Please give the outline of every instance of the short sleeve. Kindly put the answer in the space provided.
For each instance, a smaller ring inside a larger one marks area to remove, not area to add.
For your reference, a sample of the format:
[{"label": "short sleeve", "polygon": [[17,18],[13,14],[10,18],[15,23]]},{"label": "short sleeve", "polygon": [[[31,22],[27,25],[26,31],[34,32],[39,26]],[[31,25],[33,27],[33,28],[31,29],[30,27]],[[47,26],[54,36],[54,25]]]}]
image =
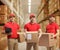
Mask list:
[{"label": "short sleeve", "polygon": [[20,29],[20,27],[17,23],[17,29]]},{"label": "short sleeve", "polygon": [[40,29],[40,25],[38,23],[38,29]]},{"label": "short sleeve", "polygon": [[59,27],[57,23],[55,26],[56,30],[60,28]]},{"label": "short sleeve", "polygon": [[3,29],[4,31],[6,26],[7,28],[7,24],[6,23],[3,27]]},{"label": "short sleeve", "polygon": [[27,25],[26,26],[25,24],[24,29],[27,29]]}]

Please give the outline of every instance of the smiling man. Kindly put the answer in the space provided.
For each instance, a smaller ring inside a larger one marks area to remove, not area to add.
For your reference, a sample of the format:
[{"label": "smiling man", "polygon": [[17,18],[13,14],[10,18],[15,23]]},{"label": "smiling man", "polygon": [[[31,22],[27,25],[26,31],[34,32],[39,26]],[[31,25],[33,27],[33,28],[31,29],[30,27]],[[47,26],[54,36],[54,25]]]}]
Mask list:
[{"label": "smiling man", "polygon": [[[25,28],[25,33],[31,31],[29,32],[33,32],[36,31],[41,32],[41,30],[40,25],[36,23],[36,19],[34,14],[31,14],[30,17],[30,22],[26,24],[25,23],[24,30]],[[32,45],[34,50],[38,50],[38,43],[27,43],[27,47],[26,50],[31,50]]]},{"label": "smiling man", "polygon": [[[59,36],[59,27],[57,23],[55,23],[55,19],[52,15],[49,19],[49,23],[46,27],[46,32],[49,33],[53,33],[54,35],[53,36],[57,44],[57,36]],[[53,49],[54,50],[56,50],[56,44]],[[49,48],[46,49],[49,50]]]},{"label": "smiling man", "polygon": [[[8,50],[18,50],[18,36],[17,31],[20,30],[20,26],[15,22],[15,15],[14,14],[10,14],[8,18],[8,22],[4,25],[4,29],[6,31],[4,31],[6,35],[7,33],[8,43]],[[7,29],[6,30],[6,28],[7,28]]]}]

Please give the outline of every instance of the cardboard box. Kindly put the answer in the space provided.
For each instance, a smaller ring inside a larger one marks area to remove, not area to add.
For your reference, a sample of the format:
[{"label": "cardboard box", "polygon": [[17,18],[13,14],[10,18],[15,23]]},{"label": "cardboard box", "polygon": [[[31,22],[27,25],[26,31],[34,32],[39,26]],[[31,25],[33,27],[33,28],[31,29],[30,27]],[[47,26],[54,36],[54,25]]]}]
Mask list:
[{"label": "cardboard box", "polygon": [[7,12],[7,6],[5,5],[0,5],[0,13],[1,15],[5,15]]},{"label": "cardboard box", "polygon": [[[7,21],[7,15],[0,15],[0,23],[6,23]],[[3,20],[2,21],[2,19],[3,19]]]},{"label": "cardboard box", "polygon": [[42,46],[51,47],[49,46],[54,46],[55,42],[54,37],[53,39],[53,34],[47,33],[44,34],[43,33],[39,40],[39,45]]},{"label": "cardboard box", "polygon": [[7,36],[3,37],[1,37],[0,40],[0,50],[5,50],[8,45],[7,42]]},{"label": "cardboard box", "polygon": [[25,39],[24,32],[20,32],[19,35],[18,42],[21,42],[19,43],[24,42],[25,42]]},{"label": "cardboard box", "polygon": [[2,35],[3,26],[0,26],[0,50],[5,50],[5,49],[7,46],[7,35],[3,34]]},{"label": "cardboard box", "polygon": [[33,43],[31,42],[36,43],[38,42],[38,32],[27,32],[26,35],[26,39],[27,43]]}]

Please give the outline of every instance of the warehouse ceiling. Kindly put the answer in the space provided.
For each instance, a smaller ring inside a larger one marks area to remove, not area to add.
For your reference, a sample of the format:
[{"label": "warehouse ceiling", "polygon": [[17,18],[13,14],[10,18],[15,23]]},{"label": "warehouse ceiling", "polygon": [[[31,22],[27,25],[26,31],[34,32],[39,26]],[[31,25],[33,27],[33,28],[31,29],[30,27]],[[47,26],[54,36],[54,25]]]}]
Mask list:
[{"label": "warehouse ceiling", "polygon": [[[37,14],[38,8],[40,4],[40,1],[42,0],[31,0],[31,13],[33,13]],[[24,14],[28,14],[28,0],[21,0],[21,4]]]}]

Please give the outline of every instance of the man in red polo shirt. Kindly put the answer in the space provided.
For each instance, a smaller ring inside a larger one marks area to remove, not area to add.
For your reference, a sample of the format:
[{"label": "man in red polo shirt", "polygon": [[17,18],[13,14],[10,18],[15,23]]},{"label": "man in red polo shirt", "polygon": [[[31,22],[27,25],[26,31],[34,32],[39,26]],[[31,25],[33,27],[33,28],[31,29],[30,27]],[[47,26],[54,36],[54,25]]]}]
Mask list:
[{"label": "man in red polo shirt", "polygon": [[[26,26],[24,26],[25,32],[29,32],[30,31],[31,32],[36,31],[40,31],[41,33],[40,25],[36,23],[35,15],[33,14],[31,14],[30,17],[30,22],[24,25]],[[36,43],[27,43],[27,48],[25,49],[30,50],[31,50],[32,45],[34,50],[38,50],[38,44]]]},{"label": "man in red polo shirt", "polygon": [[10,14],[8,18],[9,21],[4,25],[4,30],[6,28],[10,28],[11,29],[11,33],[8,35],[7,33],[8,41],[8,50],[18,50],[18,36],[17,32],[20,28],[20,27],[15,21],[14,23],[15,17],[15,15],[14,14]]},{"label": "man in red polo shirt", "polygon": [[[55,39],[56,41],[56,39],[59,34],[59,27],[57,23],[55,23],[55,18],[53,16],[49,18],[49,23],[46,27],[46,32],[49,33],[53,33],[54,35],[53,36]],[[54,47],[54,50],[56,50],[56,47]],[[50,49],[48,48],[47,48],[48,50]]]}]

